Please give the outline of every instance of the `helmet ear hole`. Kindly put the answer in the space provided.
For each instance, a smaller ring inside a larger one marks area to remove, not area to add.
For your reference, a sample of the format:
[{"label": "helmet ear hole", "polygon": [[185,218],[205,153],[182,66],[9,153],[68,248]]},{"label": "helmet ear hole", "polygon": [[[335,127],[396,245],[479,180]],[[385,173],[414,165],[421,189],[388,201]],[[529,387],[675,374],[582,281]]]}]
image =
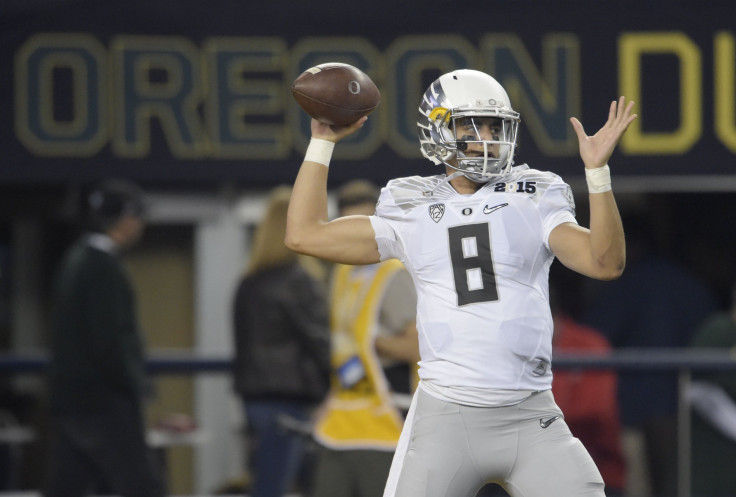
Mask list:
[{"label": "helmet ear hole", "polygon": [[451,142],[455,141],[454,133],[450,129],[448,125],[443,123],[439,128],[438,130],[441,137],[444,142]]}]

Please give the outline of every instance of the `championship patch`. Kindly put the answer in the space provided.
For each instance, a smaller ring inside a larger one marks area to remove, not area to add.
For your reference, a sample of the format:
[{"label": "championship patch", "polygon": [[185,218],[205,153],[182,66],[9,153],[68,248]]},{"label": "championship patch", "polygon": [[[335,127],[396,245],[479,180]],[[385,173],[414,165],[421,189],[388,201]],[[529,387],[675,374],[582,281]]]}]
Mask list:
[{"label": "championship patch", "polygon": [[445,210],[445,204],[433,204],[429,206],[429,213],[432,220],[436,223],[440,221],[444,214]]}]

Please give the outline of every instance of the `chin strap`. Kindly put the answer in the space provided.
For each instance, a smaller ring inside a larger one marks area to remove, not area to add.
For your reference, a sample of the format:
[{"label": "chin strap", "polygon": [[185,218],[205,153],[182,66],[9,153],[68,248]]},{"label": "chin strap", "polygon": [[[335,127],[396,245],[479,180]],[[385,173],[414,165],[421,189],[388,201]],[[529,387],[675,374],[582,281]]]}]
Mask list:
[{"label": "chin strap", "polygon": [[448,183],[453,179],[459,176],[465,174],[461,171],[455,171],[455,172],[446,177],[441,181],[431,190],[427,192],[424,192],[425,196],[432,196],[437,189],[444,185]]}]

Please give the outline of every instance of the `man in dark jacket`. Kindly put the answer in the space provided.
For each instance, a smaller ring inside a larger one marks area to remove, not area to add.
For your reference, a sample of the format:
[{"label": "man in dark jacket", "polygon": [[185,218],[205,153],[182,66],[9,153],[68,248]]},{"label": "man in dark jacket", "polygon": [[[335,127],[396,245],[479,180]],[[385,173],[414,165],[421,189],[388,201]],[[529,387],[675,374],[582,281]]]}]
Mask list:
[{"label": "man in dark jacket", "polygon": [[79,497],[102,490],[126,497],[162,497],[165,493],[163,479],[154,465],[150,450],[146,445],[142,405],[145,377],[145,363],[133,288],[119,260],[120,253],[138,241],[144,228],[142,194],[137,186],[124,182],[107,182],[93,190],[85,200],[88,215],[89,231],[69,249],[60,266],[53,293],[51,364],[49,378],[53,438],[51,468],[46,497]]}]

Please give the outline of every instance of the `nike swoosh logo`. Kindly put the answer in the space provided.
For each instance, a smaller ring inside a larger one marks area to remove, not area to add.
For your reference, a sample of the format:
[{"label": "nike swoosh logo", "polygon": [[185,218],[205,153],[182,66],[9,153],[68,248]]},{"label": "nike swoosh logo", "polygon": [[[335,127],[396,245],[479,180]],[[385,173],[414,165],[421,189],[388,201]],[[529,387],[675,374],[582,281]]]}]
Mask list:
[{"label": "nike swoosh logo", "polygon": [[543,429],[549,427],[553,422],[557,420],[561,416],[555,416],[546,420],[542,419],[539,420],[540,424],[540,425]]},{"label": "nike swoosh logo", "polygon": [[490,207],[487,205],[484,206],[483,213],[485,214],[489,214],[508,205],[508,203],[505,203]]}]

